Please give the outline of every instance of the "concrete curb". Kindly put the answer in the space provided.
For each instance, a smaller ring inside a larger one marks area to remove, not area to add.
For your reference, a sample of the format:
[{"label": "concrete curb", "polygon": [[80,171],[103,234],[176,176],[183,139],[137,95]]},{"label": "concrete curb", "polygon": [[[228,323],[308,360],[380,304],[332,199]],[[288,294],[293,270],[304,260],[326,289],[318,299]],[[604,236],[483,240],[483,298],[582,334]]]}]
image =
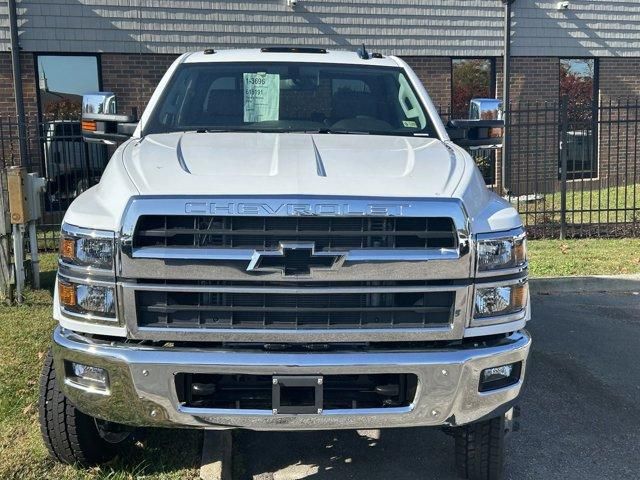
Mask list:
[{"label": "concrete curb", "polygon": [[232,434],[231,430],[223,430],[219,431],[209,430],[205,430],[204,435],[200,473],[200,479],[205,480],[231,480],[232,476]]},{"label": "concrete curb", "polygon": [[586,276],[563,277],[533,278],[529,279],[530,290],[532,294],[550,294],[573,293],[595,293],[599,292],[618,293],[627,293],[640,292],[640,275],[635,274],[631,275],[608,275]]}]

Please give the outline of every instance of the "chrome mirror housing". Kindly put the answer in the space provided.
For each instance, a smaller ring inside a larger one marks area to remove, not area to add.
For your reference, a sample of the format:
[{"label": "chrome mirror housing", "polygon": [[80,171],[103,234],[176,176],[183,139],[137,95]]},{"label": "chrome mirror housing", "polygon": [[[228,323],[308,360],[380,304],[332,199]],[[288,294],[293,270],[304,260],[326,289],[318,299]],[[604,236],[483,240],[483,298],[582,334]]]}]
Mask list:
[{"label": "chrome mirror housing", "polygon": [[97,92],[95,93],[88,93],[83,96],[82,109],[83,118],[91,116],[91,114],[108,115],[115,115],[117,112],[117,106],[115,93],[109,92]]},{"label": "chrome mirror housing", "polygon": [[447,129],[451,140],[461,146],[472,149],[485,148],[498,148],[502,147],[504,123],[502,112],[502,101],[498,99],[475,98],[470,100],[469,115],[469,119],[458,119],[450,120],[447,126]]},{"label": "chrome mirror housing", "polygon": [[502,120],[503,118],[502,111],[503,113],[502,101],[498,99],[482,98],[475,98],[470,101],[469,116],[469,120]]},{"label": "chrome mirror housing", "polygon": [[121,115],[117,114],[117,102],[115,94],[111,92],[96,92],[83,95],[82,110],[82,123],[81,121],[83,139],[88,142],[94,143],[113,144],[131,137],[137,125],[137,115],[134,111],[131,115]]}]

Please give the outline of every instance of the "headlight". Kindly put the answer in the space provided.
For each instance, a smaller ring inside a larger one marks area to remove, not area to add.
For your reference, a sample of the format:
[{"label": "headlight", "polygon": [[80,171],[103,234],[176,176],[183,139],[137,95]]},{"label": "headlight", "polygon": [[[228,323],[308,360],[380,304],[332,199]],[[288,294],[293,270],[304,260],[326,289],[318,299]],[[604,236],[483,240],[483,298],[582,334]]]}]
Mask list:
[{"label": "headlight", "polygon": [[74,265],[84,267],[89,267],[106,270],[113,270],[114,266],[114,233],[109,231],[84,229],[65,224],[62,228],[60,240],[60,257],[63,262]]},{"label": "headlight", "polygon": [[503,317],[512,314],[518,314],[526,309],[529,296],[527,282],[520,282],[513,284],[509,284],[476,288],[474,314],[474,320],[479,319],[482,321],[476,323],[484,325],[495,323],[500,323],[513,320],[512,318],[498,318],[494,321],[482,320],[491,317]]},{"label": "headlight", "polygon": [[520,229],[502,234],[486,234],[478,235],[477,246],[477,258],[478,272],[484,272],[502,269],[508,269],[519,268],[526,264],[527,259],[526,236],[523,230]]},{"label": "headlight", "polygon": [[115,319],[115,288],[107,286],[75,283],[59,278],[58,283],[58,291],[60,304],[65,311],[81,315],[91,315],[108,319]]}]

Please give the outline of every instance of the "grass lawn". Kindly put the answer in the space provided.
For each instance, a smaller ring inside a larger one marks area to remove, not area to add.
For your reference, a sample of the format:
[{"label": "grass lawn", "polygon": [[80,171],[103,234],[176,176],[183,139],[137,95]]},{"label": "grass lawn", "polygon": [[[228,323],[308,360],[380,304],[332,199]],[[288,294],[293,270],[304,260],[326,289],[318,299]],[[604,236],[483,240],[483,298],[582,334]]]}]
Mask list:
[{"label": "grass lawn", "polygon": [[[113,480],[141,478],[150,479],[197,479],[202,436],[198,431],[173,431],[157,429],[144,430],[132,449],[106,466],[89,470],[85,470],[62,466],[49,460],[40,436],[38,422],[38,382],[42,361],[49,344],[50,335],[54,325],[51,315],[51,297],[56,265],[56,255],[47,254],[42,257],[42,290],[28,292],[26,302],[21,306],[0,306],[0,479],[109,479]],[[529,242],[532,276],[548,276],[631,273],[640,273],[640,239],[617,239],[613,240],[538,240]]]},{"label": "grass lawn", "polygon": [[[581,183],[569,183],[567,194],[567,223],[581,224],[630,222],[634,221],[634,212],[637,220],[638,214],[632,210],[640,207],[640,184],[590,190],[582,189]],[[561,196],[559,191],[555,193],[546,194],[542,199],[535,202],[520,202],[517,207],[526,224],[533,226],[537,224],[560,222]],[[586,210],[603,210],[590,212]]]},{"label": "grass lawn", "polygon": [[601,239],[557,240],[535,240],[528,242],[530,262],[531,276],[536,277],[563,276],[632,274],[640,273],[640,239],[635,238],[631,239]]}]

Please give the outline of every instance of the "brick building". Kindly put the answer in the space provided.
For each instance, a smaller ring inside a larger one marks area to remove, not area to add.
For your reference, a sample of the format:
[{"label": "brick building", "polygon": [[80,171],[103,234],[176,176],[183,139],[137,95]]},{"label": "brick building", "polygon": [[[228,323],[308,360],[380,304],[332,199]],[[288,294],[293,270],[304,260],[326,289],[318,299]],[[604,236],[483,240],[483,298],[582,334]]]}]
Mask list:
[{"label": "brick building", "polygon": [[[464,115],[470,96],[500,96],[502,82],[503,8],[501,0],[395,0],[351,1],[299,0],[293,9],[286,0],[211,1],[201,0],[17,0],[17,7],[24,102],[28,118],[68,114],[73,95],[83,94],[83,89],[114,91],[117,95],[121,112],[136,106],[141,113],[158,80],[177,55],[187,50],[280,45],[303,45],[355,50],[362,42],[371,50],[402,56],[414,67],[444,116]],[[603,106],[640,95],[640,3],[617,0],[516,0],[513,6],[511,101],[520,107],[521,128],[514,126],[515,145],[508,173],[510,188],[520,193],[553,188],[558,179],[557,149],[560,139],[554,124],[560,122],[556,111],[536,112],[549,124],[543,128],[535,121],[537,137],[532,140],[530,113],[523,115],[532,104],[556,104],[564,93],[574,98],[572,87],[581,91],[580,108],[592,111],[576,120],[586,124],[573,127],[571,140],[586,150],[571,161],[569,178],[592,181],[620,171],[612,161],[612,141],[606,124],[599,126]],[[0,119],[15,115],[12,82],[7,2],[0,5]],[[613,145],[617,155],[636,156],[637,134],[628,132]],[[625,175],[632,170],[626,164]]]}]

